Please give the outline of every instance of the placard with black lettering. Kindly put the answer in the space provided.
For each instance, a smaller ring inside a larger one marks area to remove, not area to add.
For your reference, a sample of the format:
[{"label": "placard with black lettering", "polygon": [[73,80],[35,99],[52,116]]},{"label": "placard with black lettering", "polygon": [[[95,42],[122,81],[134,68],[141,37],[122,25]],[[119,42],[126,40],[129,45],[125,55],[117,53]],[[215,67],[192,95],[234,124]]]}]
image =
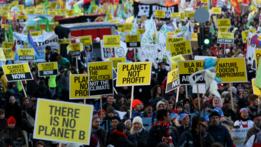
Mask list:
[{"label": "placard with black lettering", "polygon": [[38,68],[38,73],[39,77],[43,77],[47,76],[56,75],[58,74],[58,66],[57,62],[47,62],[43,63],[39,63],[37,64]]},{"label": "placard with black lettering", "polygon": [[112,65],[113,67],[112,62],[90,62],[88,65],[89,84],[89,92],[90,96],[97,95],[108,94],[112,94],[113,92],[113,83]]},{"label": "placard with black lettering", "polygon": [[28,64],[29,63],[25,63],[23,64],[17,64],[3,65],[3,70],[6,77],[9,82],[13,81],[26,80],[31,80],[33,79],[30,68]]}]

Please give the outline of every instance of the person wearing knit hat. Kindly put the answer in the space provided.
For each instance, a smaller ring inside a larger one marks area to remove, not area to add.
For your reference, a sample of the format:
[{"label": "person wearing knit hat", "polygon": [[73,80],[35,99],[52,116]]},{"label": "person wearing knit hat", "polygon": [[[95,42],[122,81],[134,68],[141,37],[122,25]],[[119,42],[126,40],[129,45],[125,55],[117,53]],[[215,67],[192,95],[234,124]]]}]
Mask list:
[{"label": "person wearing knit hat", "polygon": [[130,133],[130,140],[136,140],[137,142],[137,147],[142,147],[147,146],[147,140],[149,133],[148,135],[148,131],[145,130],[143,126],[142,118],[138,116],[134,117],[134,118],[132,122],[132,127]]},{"label": "person wearing knit hat", "polygon": [[156,110],[158,111],[159,110],[166,109],[165,102],[161,100],[162,101],[158,101],[156,105]]},{"label": "person wearing knit hat", "polygon": [[133,107],[132,113],[132,117],[139,116],[141,116],[142,113],[141,112],[144,106],[142,101],[138,99],[134,99],[132,103],[132,109]]},{"label": "person wearing knit hat", "polygon": [[185,113],[180,113],[178,118],[180,126],[177,128],[179,134],[181,134],[185,131],[189,129],[190,125],[190,119],[189,114]]}]

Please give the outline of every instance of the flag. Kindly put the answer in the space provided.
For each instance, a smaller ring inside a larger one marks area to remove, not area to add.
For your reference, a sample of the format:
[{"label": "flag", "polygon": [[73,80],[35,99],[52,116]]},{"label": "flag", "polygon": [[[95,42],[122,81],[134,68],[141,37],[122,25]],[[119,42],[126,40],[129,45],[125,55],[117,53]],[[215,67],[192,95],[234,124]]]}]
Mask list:
[{"label": "flag", "polygon": [[240,6],[238,0],[231,0],[231,4],[234,9],[234,10],[239,16],[241,13],[241,11]]},{"label": "flag", "polygon": [[37,56],[39,53],[38,52],[38,48],[36,44],[33,40],[32,36],[31,35],[29,30],[27,37],[28,41],[28,43],[34,50]]}]

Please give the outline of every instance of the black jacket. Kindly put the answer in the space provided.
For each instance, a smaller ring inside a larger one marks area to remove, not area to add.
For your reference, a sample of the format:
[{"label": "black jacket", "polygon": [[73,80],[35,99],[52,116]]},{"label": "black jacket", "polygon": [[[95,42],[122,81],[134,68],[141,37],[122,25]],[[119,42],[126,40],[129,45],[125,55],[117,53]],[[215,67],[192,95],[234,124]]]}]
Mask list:
[{"label": "black jacket", "polygon": [[148,131],[147,131],[143,129],[142,130],[142,131],[138,133],[130,135],[129,138],[131,141],[137,142],[137,147],[147,147],[147,143],[148,135],[149,135]]},{"label": "black jacket", "polygon": [[108,145],[109,144],[114,145],[114,147],[136,147],[137,143],[130,141],[125,133],[115,130],[116,131],[113,131],[109,139]]},{"label": "black jacket", "polygon": [[219,142],[220,143],[225,147],[232,147],[233,143],[233,142],[229,133],[229,132],[226,127],[225,127],[220,124],[221,125],[213,126],[209,126],[208,131],[209,134],[214,137],[215,142]]}]

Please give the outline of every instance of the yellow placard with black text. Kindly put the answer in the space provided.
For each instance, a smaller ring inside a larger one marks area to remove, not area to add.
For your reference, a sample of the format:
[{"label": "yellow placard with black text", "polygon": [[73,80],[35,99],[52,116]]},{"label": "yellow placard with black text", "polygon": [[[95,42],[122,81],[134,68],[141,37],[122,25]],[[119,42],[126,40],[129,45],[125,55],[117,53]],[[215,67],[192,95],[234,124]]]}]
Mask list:
[{"label": "yellow placard with black text", "polygon": [[25,63],[21,64],[15,64],[3,65],[3,70],[6,77],[9,82],[23,80],[31,80],[33,79],[30,68],[28,64],[29,63]]},{"label": "yellow placard with black text", "polygon": [[20,61],[31,61],[35,59],[35,53],[33,48],[21,48],[23,49],[19,49],[17,50],[18,58]]},{"label": "yellow placard with black text", "polygon": [[125,62],[126,62],[126,58],[124,57],[121,57],[117,58],[109,58],[109,61],[112,61],[113,65],[113,67],[116,71],[117,69],[117,67],[118,63]]},{"label": "yellow placard with black text", "polygon": [[[177,37],[179,38],[171,36],[175,34],[174,33],[175,32],[169,32],[168,31],[166,42],[166,48],[167,50],[171,50],[172,46],[174,46],[175,41],[176,42],[184,41],[186,40],[182,37]],[[171,33],[172,33],[173,33],[172,35]]]},{"label": "yellow placard with black text", "polygon": [[92,45],[92,36],[88,35],[90,36],[83,36],[80,38],[80,42],[85,46]]},{"label": "yellow placard with black text", "polygon": [[151,62],[136,62],[132,63],[118,63],[117,70],[117,75],[116,86],[127,86],[144,85],[150,85],[151,81],[151,72],[152,66]]},{"label": "yellow placard with black text", "polygon": [[118,35],[104,35],[103,38],[103,44],[104,48],[109,48],[120,47],[120,36]]},{"label": "yellow placard with black text", "polygon": [[255,56],[254,60],[255,58],[255,64],[257,70],[258,67],[259,60],[261,57],[261,49],[256,49],[255,52]]},{"label": "yellow placard with black text", "polygon": [[7,60],[14,60],[15,54],[15,52],[11,49],[13,48],[2,48],[5,56],[6,61]]},{"label": "yellow placard with black text", "polygon": [[38,63],[37,65],[38,69],[38,73],[39,77],[43,77],[47,76],[56,75],[58,74],[58,63],[56,62],[46,62],[42,63]]},{"label": "yellow placard with black text", "polygon": [[192,51],[191,42],[187,40],[183,41],[181,41],[173,43],[174,44],[170,46],[170,50],[171,56],[182,55],[187,55],[192,54]]},{"label": "yellow placard with black text", "polygon": [[108,61],[110,62],[90,62],[88,65],[89,84],[89,95],[91,96],[107,94],[112,94],[113,92],[113,73],[112,69],[113,67],[112,62]]},{"label": "yellow placard with black text", "polygon": [[231,25],[231,20],[229,19],[217,19],[217,26],[218,28],[223,27],[230,27]]},{"label": "yellow placard with black text", "polygon": [[155,10],[154,13],[155,18],[163,19],[167,16],[166,15],[165,11],[161,10]]},{"label": "yellow placard with black text", "polygon": [[34,139],[38,139],[50,141],[54,141],[72,143],[77,143],[86,145],[90,145],[91,125],[94,106],[90,105],[82,104],[65,102],[52,100],[42,99],[37,99],[37,106],[35,122],[33,136]]},{"label": "yellow placard with black text", "polygon": [[222,11],[220,7],[212,7],[211,12],[213,14],[217,14],[217,15],[221,14]]},{"label": "yellow placard with black text", "polygon": [[256,80],[254,77],[251,81],[252,83],[252,87],[254,95],[260,96],[261,94],[261,89],[259,89],[256,85]]},{"label": "yellow placard with black text", "polygon": [[179,75],[179,71],[177,67],[176,69],[172,70],[169,72],[168,71],[167,78],[166,89],[165,93],[167,93],[173,90],[179,86],[180,84]]},{"label": "yellow placard with black text", "polygon": [[216,76],[220,78],[221,79],[221,83],[237,83],[246,82],[248,81],[247,76],[247,72],[246,67],[245,58],[218,58],[216,68]]}]

